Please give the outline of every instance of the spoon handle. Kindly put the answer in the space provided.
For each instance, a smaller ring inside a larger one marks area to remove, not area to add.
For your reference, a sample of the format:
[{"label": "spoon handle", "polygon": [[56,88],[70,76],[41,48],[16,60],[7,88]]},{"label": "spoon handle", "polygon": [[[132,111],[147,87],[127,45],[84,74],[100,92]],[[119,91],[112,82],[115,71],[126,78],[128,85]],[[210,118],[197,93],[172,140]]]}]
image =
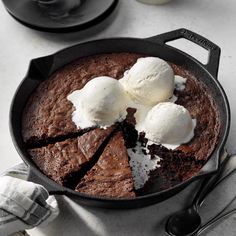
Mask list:
[{"label": "spoon handle", "polygon": [[229,207],[236,199],[236,195],[219,213],[205,224],[200,228],[196,234],[196,236],[200,235],[202,233],[206,230],[223,220],[235,213],[236,213],[236,208],[233,209],[225,213],[225,212]]},{"label": "spoon handle", "polygon": [[226,152],[222,158],[220,166],[218,172],[213,176],[207,177],[209,178],[204,179],[197,193],[194,198],[193,203],[194,206],[197,211],[198,207],[202,205],[207,195],[219,184],[226,178],[230,176],[234,171],[236,169],[235,166],[229,166],[230,162],[231,159],[235,159],[236,157],[235,155],[228,155]]}]

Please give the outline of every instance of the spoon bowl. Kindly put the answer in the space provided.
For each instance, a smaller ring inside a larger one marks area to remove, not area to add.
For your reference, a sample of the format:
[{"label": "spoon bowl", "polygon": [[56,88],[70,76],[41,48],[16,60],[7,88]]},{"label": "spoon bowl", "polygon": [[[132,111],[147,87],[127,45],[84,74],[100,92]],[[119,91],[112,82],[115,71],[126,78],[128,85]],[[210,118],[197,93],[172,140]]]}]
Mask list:
[{"label": "spoon bowl", "polygon": [[[193,235],[198,231],[201,226],[201,218],[200,216],[194,207],[192,207],[178,212],[177,212],[171,216],[168,220],[166,224],[166,231],[169,235],[176,236],[189,236]],[[187,224],[185,223],[188,222]]]}]

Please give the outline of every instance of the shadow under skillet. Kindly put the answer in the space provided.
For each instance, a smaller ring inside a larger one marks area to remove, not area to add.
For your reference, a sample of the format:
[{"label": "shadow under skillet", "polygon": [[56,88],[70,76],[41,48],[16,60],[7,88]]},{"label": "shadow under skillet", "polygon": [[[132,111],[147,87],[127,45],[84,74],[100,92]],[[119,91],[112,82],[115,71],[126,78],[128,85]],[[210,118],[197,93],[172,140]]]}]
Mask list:
[{"label": "shadow under skillet", "polygon": [[44,235],[56,236],[60,235],[81,236],[124,236],[128,235],[135,236],[147,235],[149,236],[164,235],[164,228],[165,222],[169,215],[184,207],[188,199],[192,198],[193,193],[197,183],[193,183],[177,195],[161,203],[147,207],[136,209],[122,210],[118,210],[95,208],[80,205],[67,197],[57,196],[60,212],[59,216],[45,228],[37,228],[36,230]]}]

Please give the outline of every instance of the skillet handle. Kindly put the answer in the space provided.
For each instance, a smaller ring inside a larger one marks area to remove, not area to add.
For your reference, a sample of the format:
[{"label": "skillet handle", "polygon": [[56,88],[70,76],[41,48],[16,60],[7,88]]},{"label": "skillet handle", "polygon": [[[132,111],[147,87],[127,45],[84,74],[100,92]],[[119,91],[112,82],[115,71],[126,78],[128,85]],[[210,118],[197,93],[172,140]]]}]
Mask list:
[{"label": "skillet handle", "polygon": [[63,187],[54,182],[46,177],[47,176],[43,177],[43,178],[38,175],[34,173],[33,169],[30,166],[29,171],[29,172],[27,180],[28,181],[38,184],[39,184],[46,188],[46,189],[49,193],[49,195],[56,195],[54,194],[60,195],[64,195],[66,192]]},{"label": "skillet handle", "polygon": [[[217,79],[219,65],[220,53],[221,51],[219,47],[215,44],[209,40],[189,30],[183,28],[175,30],[152,37],[146,39],[152,42],[156,42],[162,45],[163,45],[167,42],[182,38],[184,38],[202,47],[207,50],[208,50],[209,53],[208,60],[207,64],[205,65],[201,63],[212,76],[216,79]],[[172,46],[167,46],[170,47]]]},{"label": "skillet handle", "polygon": [[48,55],[50,56],[46,56],[33,59],[30,62],[29,68],[27,73],[26,77],[30,78],[34,80],[45,80],[52,72],[53,67],[54,63],[54,55]]}]

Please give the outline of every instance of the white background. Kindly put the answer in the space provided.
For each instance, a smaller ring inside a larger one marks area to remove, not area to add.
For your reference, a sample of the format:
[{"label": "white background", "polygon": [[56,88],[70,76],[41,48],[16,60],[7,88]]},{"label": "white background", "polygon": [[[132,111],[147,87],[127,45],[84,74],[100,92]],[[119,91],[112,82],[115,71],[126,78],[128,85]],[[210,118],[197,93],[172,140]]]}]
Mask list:
[{"label": "white background", "polygon": [[[30,59],[46,55],[73,44],[84,41],[101,38],[124,36],[145,38],[183,27],[201,34],[221,47],[222,52],[218,78],[226,92],[231,106],[232,118],[232,123],[227,145],[228,150],[232,153],[236,153],[236,122],[234,122],[236,115],[236,34],[236,0],[174,0],[168,4],[160,6],[154,6],[142,4],[133,0],[121,0],[112,23],[98,33],[95,29],[82,32],[61,35],[40,32],[29,29],[21,25],[8,15],[1,2],[0,6],[0,99],[0,143],[1,157],[0,172],[21,161],[13,146],[9,132],[8,123],[9,108],[13,94],[26,72]],[[180,207],[184,199],[179,195],[161,204],[141,209],[129,211],[117,211],[94,209],[80,206],[66,199],[59,198],[61,208],[63,212],[56,221],[44,229],[35,229],[29,232],[34,236],[55,235],[163,235],[164,216]],[[236,218],[232,217],[227,221],[212,231],[207,235],[224,235],[231,236],[236,235],[235,223]],[[181,46],[199,58],[204,59],[205,51],[195,47],[188,43],[181,42]],[[219,206],[224,202],[229,195],[229,191],[224,190],[224,195],[220,190],[215,196],[214,201],[220,201]],[[236,180],[232,180],[223,188],[234,189],[233,184]],[[213,210],[209,206],[208,213]]]}]

